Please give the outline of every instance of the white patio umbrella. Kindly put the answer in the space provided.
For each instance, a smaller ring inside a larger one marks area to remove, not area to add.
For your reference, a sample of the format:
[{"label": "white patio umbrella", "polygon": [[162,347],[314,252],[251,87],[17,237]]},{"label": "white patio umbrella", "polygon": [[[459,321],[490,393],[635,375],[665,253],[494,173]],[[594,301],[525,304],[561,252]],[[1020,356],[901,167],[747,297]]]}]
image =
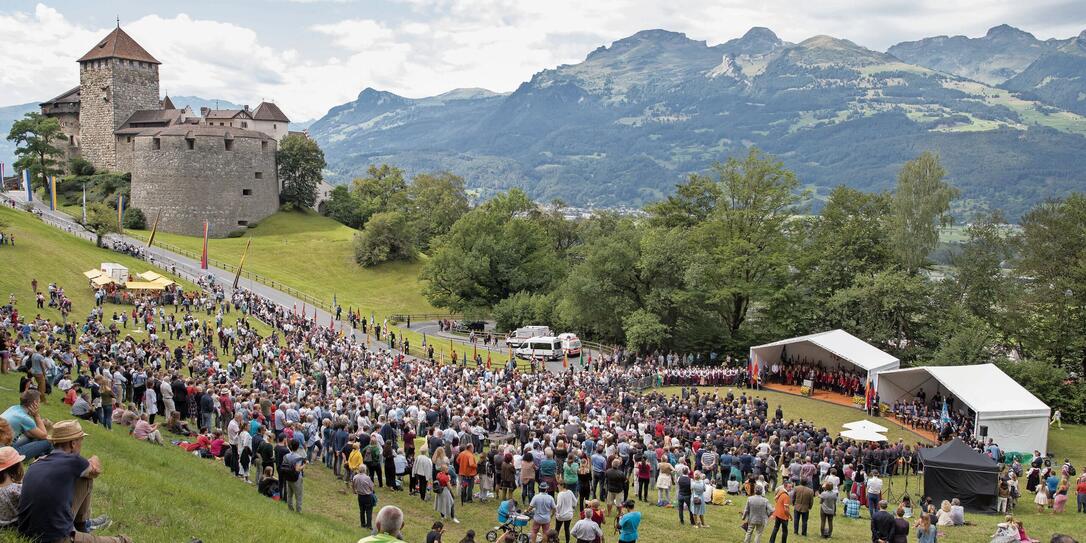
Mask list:
[{"label": "white patio umbrella", "polygon": [[840,435],[845,438],[859,441],[880,442],[887,441],[886,437],[874,431],[866,429],[852,429],[841,432]]},{"label": "white patio umbrella", "polygon": [[844,429],[855,430],[861,430],[859,429],[870,430],[880,433],[884,433],[888,431],[888,428],[868,420],[864,419],[859,421],[850,422],[843,425]]}]

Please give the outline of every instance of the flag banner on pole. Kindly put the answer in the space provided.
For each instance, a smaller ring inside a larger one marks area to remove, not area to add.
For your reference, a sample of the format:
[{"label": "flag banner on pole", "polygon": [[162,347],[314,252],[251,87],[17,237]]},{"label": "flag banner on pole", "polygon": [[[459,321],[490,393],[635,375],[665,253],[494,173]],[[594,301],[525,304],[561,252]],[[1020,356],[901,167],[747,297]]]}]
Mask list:
[{"label": "flag banner on pole", "polygon": [[[148,248],[152,246],[157,232],[157,228],[161,217],[161,209],[156,217],[154,222],[148,239],[147,246]],[[235,283],[235,288],[237,288]]]},{"label": "flag banner on pole", "polygon": [[0,183],[3,180],[5,171],[5,163],[1,162],[0,163]]},{"label": "flag banner on pole", "polygon": [[569,361],[568,352],[564,351],[563,354],[563,369],[568,368]]},{"label": "flag banner on pole", "polygon": [[[232,287],[235,291],[238,287],[239,282],[242,272],[243,268],[251,243],[252,238],[249,237],[244,251],[242,256],[239,262],[239,265],[235,275]],[[156,225],[157,227],[157,220]]]},{"label": "flag banner on pole", "polygon": [[488,347],[487,352],[486,366],[489,370],[491,367],[491,362],[492,364],[491,357],[491,352],[489,348]]},{"label": "flag banner on pole", "polygon": [[296,304],[295,302],[292,306],[292,315],[296,315],[297,313],[297,309]]},{"label": "flag banner on pole", "polygon": [[86,193],[86,188],[84,182],[82,189],[82,221],[84,225],[87,223],[87,216]]},{"label": "flag banner on pole", "polygon": [[51,210],[55,211],[57,207],[56,184],[55,176],[49,176],[48,179],[49,201],[50,209]]},{"label": "flag banner on pole", "polygon": [[31,173],[29,169],[24,169],[22,172],[23,181],[24,183],[27,196],[27,201],[32,203],[33,199],[33,194],[31,178]]},{"label": "flag banner on pole", "polygon": [[124,199],[123,195],[119,194],[118,197],[117,213],[118,229],[120,231],[123,233],[123,221],[124,203]]},{"label": "flag banner on pole", "polygon": [[584,368],[584,362],[585,364],[584,355],[584,349],[583,347],[579,353],[579,363],[582,368]]},{"label": "flag banner on pole", "polygon": [[203,235],[202,250],[202,254],[200,264],[200,268],[204,270],[208,270],[208,232],[209,226],[207,220],[204,221]]}]

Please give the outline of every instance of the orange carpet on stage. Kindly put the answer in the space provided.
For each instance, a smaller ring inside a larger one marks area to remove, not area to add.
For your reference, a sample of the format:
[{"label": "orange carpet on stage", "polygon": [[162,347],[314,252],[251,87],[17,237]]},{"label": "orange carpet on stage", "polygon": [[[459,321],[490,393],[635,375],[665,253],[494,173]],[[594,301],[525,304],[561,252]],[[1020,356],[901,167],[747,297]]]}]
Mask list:
[{"label": "orange carpet on stage", "polygon": [[[853,398],[846,395],[830,391],[815,389],[809,397],[813,399],[826,402],[853,408],[858,407],[853,402]],[[939,438],[935,433],[924,429],[914,428],[903,422],[898,420],[892,413],[886,419],[906,430],[921,436],[930,441],[937,443]],[[802,396],[801,390],[801,386],[788,385],[776,383],[764,383],[761,388],[783,393]],[[857,409],[858,413],[863,413],[862,409]]]}]

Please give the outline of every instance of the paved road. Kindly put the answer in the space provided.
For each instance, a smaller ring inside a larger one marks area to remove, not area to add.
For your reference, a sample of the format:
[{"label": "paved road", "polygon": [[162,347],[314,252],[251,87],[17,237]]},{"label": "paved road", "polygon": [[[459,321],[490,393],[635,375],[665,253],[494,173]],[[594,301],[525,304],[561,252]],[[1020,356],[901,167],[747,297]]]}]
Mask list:
[{"label": "paved road", "polygon": [[[122,241],[142,248],[152,263],[164,269],[170,269],[179,275],[194,281],[201,277],[212,276],[229,291],[233,282],[235,273],[211,266],[206,270],[201,270],[197,260],[155,246],[147,248],[145,241],[125,235],[109,234],[104,238],[104,244]],[[95,242],[96,236],[64,212],[50,210],[46,204],[37,199],[33,201],[35,211],[45,223],[82,238]],[[239,282],[239,286],[256,293],[286,308],[296,308],[300,311],[305,306],[308,315],[313,315],[314,307],[280,290],[243,277]],[[463,345],[472,345],[465,338],[439,332],[436,322],[424,323],[412,323],[411,331],[426,333],[430,337],[450,339]],[[10,191],[3,193],[5,200],[2,205],[9,205],[7,201],[15,201],[21,211],[26,202],[26,191]],[[333,325],[356,341],[364,340],[364,336],[344,321],[337,321]],[[316,307],[316,323],[326,326],[332,321],[332,314]],[[564,370],[562,361],[546,363],[547,371],[558,373]]]}]

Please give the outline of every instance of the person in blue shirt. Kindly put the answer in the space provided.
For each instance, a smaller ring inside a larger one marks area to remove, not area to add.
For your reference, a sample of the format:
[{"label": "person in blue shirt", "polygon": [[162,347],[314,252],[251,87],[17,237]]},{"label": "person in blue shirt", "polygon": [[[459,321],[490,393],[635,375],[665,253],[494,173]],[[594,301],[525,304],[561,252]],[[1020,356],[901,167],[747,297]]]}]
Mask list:
[{"label": "person in blue shirt", "polygon": [[618,520],[618,524],[620,532],[618,541],[621,543],[635,543],[638,539],[638,528],[641,521],[641,513],[634,510],[635,506],[635,502],[631,500],[627,500],[623,505],[620,511],[621,515]]},{"label": "person in blue shirt", "polygon": [[515,499],[511,497],[509,499],[501,502],[498,508],[497,517],[498,522],[501,524],[508,522],[513,515],[519,514],[519,510]]},{"label": "person in blue shirt", "polygon": [[51,452],[53,447],[47,439],[47,433],[44,421],[38,412],[40,404],[40,392],[31,388],[20,395],[20,404],[12,406],[3,412],[0,416],[6,420],[12,429],[13,437],[13,445],[19,453],[30,459],[40,457]]}]

